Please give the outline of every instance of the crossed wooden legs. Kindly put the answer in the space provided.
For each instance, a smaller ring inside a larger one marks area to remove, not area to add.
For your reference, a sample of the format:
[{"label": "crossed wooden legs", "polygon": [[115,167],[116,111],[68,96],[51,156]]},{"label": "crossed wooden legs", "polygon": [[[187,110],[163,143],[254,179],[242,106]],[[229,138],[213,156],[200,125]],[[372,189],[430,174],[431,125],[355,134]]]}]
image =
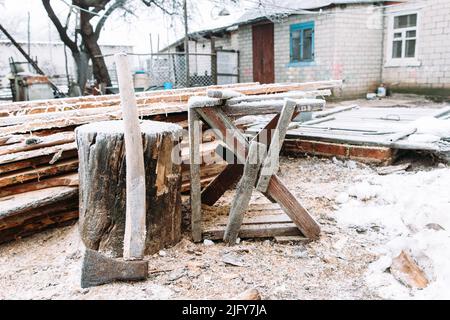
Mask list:
[{"label": "crossed wooden legs", "polygon": [[[260,165],[255,159],[253,152],[258,153],[261,147],[255,140],[251,145],[221,109],[213,107],[189,109],[191,165],[191,198],[192,220],[192,233],[194,241],[201,241],[201,200],[208,204],[214,204],[226,190],[238,180],[245,173],[238,187],[242,190],[238,193],[232,208],[225,238],[230,243],[234,243],[238,233],[243,214],[247,208],[251,193],[257,179]],[[196,129],[201,118],[213,128],[220,131],[230,149],[236,150],[236,156],[241,163],[247,163],[244,167],[240,165],[230,164],[205,190],[200,197],[199,162],[192,161],[198,158],[200,137]],[[265,196],[273,202],[277,202],[305,236],[312,239],[317,239],[320,234],[320,227],[316,222],[291,193],[276,175],[276,171],[270,171],[270,167],[264,161],[262,166],[267,168],[261,172],[257,187]],[[285,130],[283,126],[290,121],[295,114],[295,110],[286,105],[279,117],[271,121],[268,126],[277,127],[279,134],[277,139],[284,140]],[[211,186],[221,186],[215,189]],[[195,134],[198,140],[194,141]],[[271,147],[268,152],[270,155]]]}]

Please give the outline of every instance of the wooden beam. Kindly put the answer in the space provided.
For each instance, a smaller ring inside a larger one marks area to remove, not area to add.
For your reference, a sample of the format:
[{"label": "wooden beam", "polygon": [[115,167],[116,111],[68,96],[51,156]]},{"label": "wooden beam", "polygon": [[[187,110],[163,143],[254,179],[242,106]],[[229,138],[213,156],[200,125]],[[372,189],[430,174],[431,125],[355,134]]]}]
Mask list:
[{"label": "wooden beam", "polygon": [[268,198],[272,199],[277,202],[300,230],[302,234],[311,239],[318,239],[320,236],[320,228],[316,221],[313,219],[309,213],[299,202],[286,187],[276,175],[273,175],[269,183],[267,191],[265,194]]},{"label": "wooden beam", "polygon": [[274,134],[274,136],[268,150],[267,156],[264,161],[261,171],[260,177],[258,181],[257,188],[260,192],[266,192],[268,187],[269,181],[272,175],[278,171],[279,167],[279,154],[284,141],[289,124],[292,120],[295,110],[296,106],[296,102],[292,100],[288,99],[284,101],[284,106],[281,112],[279,120],[276,128]]},{"label": "wooden beam", "polygon": [[[222,107],[223,112],[228,116],[234,118],[252,115],[279,114],[284,106],[284,100],[268,100],[266,101],[246,102],[233,105],[226,105]],[[296,100],[296,107],[299,112],[310,112],[315,111],[322,110],[325,105],[325,101],[320,99],[300,99]]]},{"label": "wooden beam", "polygon": [[190,166],[191,188],[191,195],[190,199],[191,203],[191,229],[192,237],[194,242],[200,242],[202,239],[202,227],[201,223],[202,219],[201,206],[201,195],[200,166],[201,162],[200,155],[200,145],[202,137],[201,134],[201,124],[199,116],[196,109],[189,109],[188,115],[189,117],[189,134],[190,156]]},{"label": "wooden beam", "polygon": [[238,236],[241,225],[243,220],[244,214],[248,207],[251,198],[252,192],[257,180],[259,169],[261,165],[263,154],[264,156],[266,147],[262,144],[254,141],[250,143],[248,155],[244,168],[242,178],[237,187],[230,211],[229,219],[223,240],[230,245],[234,245]]},{"label": "wooden beam", "polygon": [[0,188],[29,181],[60,174],[77,171],[78,167],[78,160],[68,160],[60,162],[54,165],[49,165],[19,172],[17,173],[10,173],[6,175],[0,176]]}]

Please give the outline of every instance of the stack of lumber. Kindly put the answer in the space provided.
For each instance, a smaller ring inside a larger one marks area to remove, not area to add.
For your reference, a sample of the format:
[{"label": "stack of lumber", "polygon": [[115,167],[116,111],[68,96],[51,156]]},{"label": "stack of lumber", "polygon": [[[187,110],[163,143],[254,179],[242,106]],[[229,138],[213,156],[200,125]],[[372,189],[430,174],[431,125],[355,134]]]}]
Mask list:
[{"label": "stack of lumber", "polygon": [[[78,217],[78,157],[75,140],[74,129],[80,125],[100,121],[122,119],[119,95],[109,95],[9,103],[0,105],[0,204],[0,244],[53,226],[65,225]],[[291,91],[306,91],[328,89],[340,86],[341,81],[324,81],[320,82],[263,85],[252,83],[147,92],[137,94],[139,113],[145,119],[177,123],[187,129],[187,102],[190,97],[203,95],[212,88],[223,89],[229,88],[244,95],[262,95],[280,94]],[[206,185],[225,167],[226,163],[215,163],[203,165],[202,185]],[[182,155],[185,161],[183,165],[183,191],[189,191],[189,173],[187,139],[183,144]],[[218,144],[213,137],[205,135],[201,153],[211,158]]]}]

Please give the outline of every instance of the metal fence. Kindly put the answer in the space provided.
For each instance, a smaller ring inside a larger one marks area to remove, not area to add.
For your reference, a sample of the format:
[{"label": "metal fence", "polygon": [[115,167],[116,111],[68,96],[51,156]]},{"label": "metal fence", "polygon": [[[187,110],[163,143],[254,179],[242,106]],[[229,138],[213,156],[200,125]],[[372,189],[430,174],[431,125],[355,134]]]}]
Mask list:
[{"label": "metal fence", "polygon": [[[189,55],[189,78],[187,75],[187,61],[185,53],[134,54],[130,54],[130,62],[135,72],[135,77],[147,82],[146,90],[165,88],[176,88],[206,86],[221,84],[237,83],[239,81],[238,72],[238,52],[234,51],[219,51],[215,54],[193,53]],[[108,57],[107,64],[111,67],[110,74],[113,86],[117,86],[117,77],[112,57]]]},{"label": "metal fence", "polygon": [[[189,54],[189,79],[187,76],[187,61],[185,53],[132,54],[129,54],[130,64],[135,74],[135,86],[139,81],[138,86],[143,90],[152,90],[166,88],[177,88],[207,86],[219,84],[239,83],[239,52],[230,50],[219,50],[215,54],[197,53]],[[112,87],[118,88],[117,75],[113,55],[104,55],[105,61],[108,68],[112,84]],[[48,78],[64,92],[68,92],[69,86],[66,75],[54,75]],[[11,100],[12,98],[9,83],[0,81],[0,100]],[[88,70],[88,85],[95,84],[92,72],[92,66]]]}]

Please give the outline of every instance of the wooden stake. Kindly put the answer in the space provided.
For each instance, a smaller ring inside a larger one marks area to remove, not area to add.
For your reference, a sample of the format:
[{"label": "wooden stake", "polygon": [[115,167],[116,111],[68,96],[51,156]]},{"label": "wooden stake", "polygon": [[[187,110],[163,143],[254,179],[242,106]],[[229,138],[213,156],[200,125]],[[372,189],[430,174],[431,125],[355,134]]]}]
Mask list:
[{"label": "wooden stake", "polygon": [[142,139],[138,115],[136,99],[133,84],[131,71],[129,67],[126,54],[121,53],[115,55],[116,66],[118,78],[120,93],[123,116],[125,145],[126,149],[126,163],[127,167],[126,176],[126,222],[124,240],[124,260],[142,260],[144,255],[146,231],[145,172]]}]

